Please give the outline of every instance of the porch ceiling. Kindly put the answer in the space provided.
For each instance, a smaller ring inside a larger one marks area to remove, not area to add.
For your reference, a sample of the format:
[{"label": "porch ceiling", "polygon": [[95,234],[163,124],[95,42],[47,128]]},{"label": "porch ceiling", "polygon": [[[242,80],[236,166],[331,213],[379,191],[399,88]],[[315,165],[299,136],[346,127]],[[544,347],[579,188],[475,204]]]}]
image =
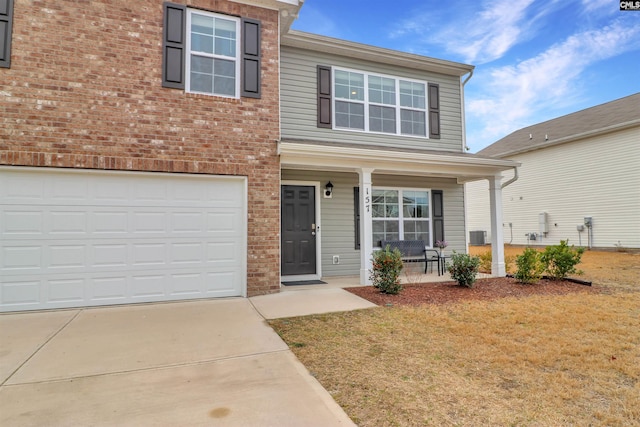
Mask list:
[{"label": "porch ceiling", "polygon": [[399,150],[378,147],[299,142],[295,141],[281,141],[277,144],[282,169],[297,169],[346,172],[356,172],[362,169],[370,169],[377,174],[430,176],[439,177],[456,178],[458,183],[462,183],[498,175],[504,171],[520,166],[519,162],[477,156],[471,154],[433,151]]}]

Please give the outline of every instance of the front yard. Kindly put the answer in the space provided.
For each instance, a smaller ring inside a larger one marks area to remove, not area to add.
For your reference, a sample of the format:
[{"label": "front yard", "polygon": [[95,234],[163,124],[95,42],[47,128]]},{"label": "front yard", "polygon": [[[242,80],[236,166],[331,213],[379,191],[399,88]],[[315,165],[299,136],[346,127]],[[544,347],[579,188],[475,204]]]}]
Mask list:
[{"label": "front yard", "polygon": [[[579,265],[586,273],[582,279],[594,281],[593,292],[573,292],[562,295],[535,295],[487,300],[460,300],[454,303],[385,307],[369,310],[276,320],[271,323],[300,359],[359,426],[456,425],[640,425],[640,317],[640,254],[613,254],[616,260],[603,266]],[[621,279],[602,277],[604,270],[614,273],[622,268],[632,273]]]}]

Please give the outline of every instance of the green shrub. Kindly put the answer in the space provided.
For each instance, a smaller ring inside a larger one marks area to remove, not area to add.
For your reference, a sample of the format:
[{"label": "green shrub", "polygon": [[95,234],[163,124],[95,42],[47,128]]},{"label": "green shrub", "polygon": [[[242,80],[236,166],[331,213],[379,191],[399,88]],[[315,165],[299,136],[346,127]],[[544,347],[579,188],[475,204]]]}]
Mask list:
[{"label": "green shrub", "polygon": [[[480,262],[479,271],[484,273],[491,274],[492,270],[492,251],[488,251],[479,255]],[[516,257],[509,255],[505,255],[504,260],[506,273],[510,273],[512,271],[514,262]]]},{"label": "green shrub", "polygon": [[385,249],[373,252],[372,263],[373,263],[370,275],[374,287],[378,288],[383,293],[396,295],[402,290],[402,286],[400,282],[400,273],[404,267],[401,258],[401,253],[396,247],[392,252],[387,244]]},{"label": "green shrub", "polygon": [[540,252],[532,248],[526,248],[522,254],[517,256],[516,259],[517,270],[515,274],[515,277],[519,282],[531,284],[539,281],[544,271],[544,266],[541,260]]},{"label": "green shrub", "polygon": [[574,267],[581,262],[581,257],[584,252],[585,248],[576,248],[572,245],[570,248],[567,241],[561,240],[559,245],[547,246],[541,255],[541,260],[549,277],[554,280],[559,280],[564,279],[570,274],[580,274],[583,273]]},{"label": "green shrub", "polygon": [[492,269],[492,251],[487,251],[477,256],[479,257],[480,262],[479,267],[479,271],[490,274]]},{"label": "green shrub", "polygon": [[471,288],[475,282],[481,260],[477,257],[466,254],[458,254],[454,250],[448,270],[452,277],[459,285]]}]

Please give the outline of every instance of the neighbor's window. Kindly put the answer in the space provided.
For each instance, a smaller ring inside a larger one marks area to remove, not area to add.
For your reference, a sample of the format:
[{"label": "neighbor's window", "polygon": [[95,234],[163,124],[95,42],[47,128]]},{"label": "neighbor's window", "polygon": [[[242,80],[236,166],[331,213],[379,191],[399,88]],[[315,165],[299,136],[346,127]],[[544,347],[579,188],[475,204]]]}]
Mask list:
[{"label": "neighbor's window", "polygon": [[187,44],[186,73],[186,90],[190,92],[217,95],[229,97],[239,97],[239,85],[240,63],[238,58],[240,50],[239,43],[239,19],[207,12],[188,9],[187,26],[188,31]]},{"label": "neighbor's window", "polygon": [[373,244],[379,247],[381,240],[422,240],[428,245],[431,241],[430,237],[431,223],[429,201],[429,190],[402,189],[372,189],[372,212]]},{"label": "neighbor's window", "polygon": [[368,132],[426,137],[427,133],[426,124],[427,105],[426,98],[426,83],[422,82],[343,69],[334,69],[334,99],[335,123],[334,128],[356,130]]}]

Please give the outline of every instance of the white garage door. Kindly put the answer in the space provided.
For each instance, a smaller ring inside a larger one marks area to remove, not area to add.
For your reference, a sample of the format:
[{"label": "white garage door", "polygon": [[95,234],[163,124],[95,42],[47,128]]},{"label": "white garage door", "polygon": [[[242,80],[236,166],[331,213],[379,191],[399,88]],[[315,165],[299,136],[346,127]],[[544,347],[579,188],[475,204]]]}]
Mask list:
[{"label": "white garage door", "polygon": [[246,295],[246,178],[219,176],[65,170],[61,169],[1,167],[0,175],[0,311],[12,311]]}]

